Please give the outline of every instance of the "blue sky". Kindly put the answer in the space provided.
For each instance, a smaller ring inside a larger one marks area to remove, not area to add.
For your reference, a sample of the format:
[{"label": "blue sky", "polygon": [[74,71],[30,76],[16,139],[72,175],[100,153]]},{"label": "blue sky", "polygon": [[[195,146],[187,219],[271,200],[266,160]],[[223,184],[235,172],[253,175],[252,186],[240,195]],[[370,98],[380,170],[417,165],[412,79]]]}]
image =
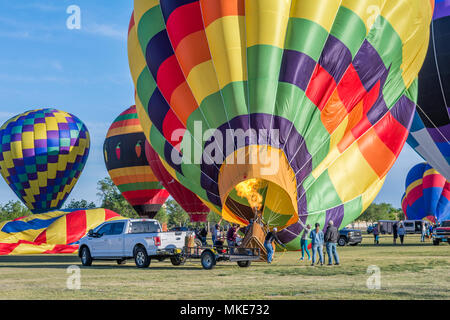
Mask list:
[{"label": "blue sky", "polygon": [[[108,175],[103,161],[102,146],[108,127],[117,115],[134,103],[134,90],[128,67],[126,40],[129,21],[132,10],[132,0],[58,0],[50,1],[0,0],[0,42],[2,43],[0,53],[0,125],[16,114],[35,108],[52,107],[75,114],[86,124],[90,132],[92,141],[90,155],[84,171],[68,199],[85,199],[99,203],[96,193],[96,181]],[[375,201],[392,203],[395,207],[400,207],[400,199],[404,190],[404,182],[408,170],[422,160],[407,144],[389,174],[385,184]],[[70,5],[78,5],[81,10],[81,30],[71,30],[66,27],[66,21],[70,16],[66,11]],[[1,178],[0,185],[0,204],[17,198]]]}]

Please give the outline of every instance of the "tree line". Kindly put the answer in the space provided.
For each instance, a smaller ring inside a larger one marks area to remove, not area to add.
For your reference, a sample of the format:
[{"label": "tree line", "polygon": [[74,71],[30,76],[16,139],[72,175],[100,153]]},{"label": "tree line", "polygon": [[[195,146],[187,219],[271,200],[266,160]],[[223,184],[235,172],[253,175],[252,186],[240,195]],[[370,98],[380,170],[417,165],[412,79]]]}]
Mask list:
[{"label": "tree line", "polygon": [[[107,177],[97,182],[97,195],[100,200],[100,206],[96,205],[96,203],[82,199],[78,200],[72,199],[64,205],[63,209],[91,209],[99,207],[109,209],[127,218],[139,218],[136,212],[123,196],[110,178]],[[197,223],[191,223],[188,215],[175,200],[169,198],[161,208],[155,217],[158,220],[162,223],[166,223],[169,227],[180,226],[194,227]],[[372,203],[363,214],[355,220],[360,221],[374,222],[380,220],[402,220],[404,216],[402,210],[394,208],[391,204],[383,203],[378,204]],[[3,205],[0,205],[0,222],[31,215],[31,211],[19,201],[10,201]],[[224,223],[219,215],[211,211],[208,215],[208,220],[211,224]]]}]

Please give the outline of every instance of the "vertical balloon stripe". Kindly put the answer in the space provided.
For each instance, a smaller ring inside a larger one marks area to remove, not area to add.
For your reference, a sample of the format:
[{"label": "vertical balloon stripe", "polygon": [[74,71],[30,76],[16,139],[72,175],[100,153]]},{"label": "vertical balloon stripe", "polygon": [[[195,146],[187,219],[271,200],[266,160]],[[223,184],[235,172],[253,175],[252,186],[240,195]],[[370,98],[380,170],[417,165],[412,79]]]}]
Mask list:
[{"label": "vertical balloon stripe", "polygon": [[189,116],[198,106],[190,91],[183,90],[186,86],[185,79],[181,69],[175,56],[166,31],[160,7],[156,6],[145,13],[139,23],[138,31],[140,42],[143,48],[146,56],[147,64],[165,99],[170,103],[172,108],[185,126]]},{"label": "vertical balloon stripe", "polygon": [[245,10],[244,1],[240,0],[236,0],[226,1],[222,0],[217,2],[205,1],[201,1],[202,14],[205,25],[205,30],[220,89],[228,115],[229,119],[248,113],[245,81],[247,80],[246,42],[245,23]]}]

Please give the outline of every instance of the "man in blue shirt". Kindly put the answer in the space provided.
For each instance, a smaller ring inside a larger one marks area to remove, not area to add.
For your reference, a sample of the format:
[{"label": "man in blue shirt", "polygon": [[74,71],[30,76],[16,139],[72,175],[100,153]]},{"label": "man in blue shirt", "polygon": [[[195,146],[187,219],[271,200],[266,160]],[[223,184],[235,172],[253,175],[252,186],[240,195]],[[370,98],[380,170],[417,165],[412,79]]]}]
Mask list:
[{"label": "man in blue shirt", "polygon": [[324,235],[322,231],[320,229],[320,225],[321,224],[317,223],[315,225],[315,229],[311,231],[310,236],[312,243],[312,262],[311,266],[315,266],[314,265],[316,261],[316,255],[318,251],[319,253],[320,265],[323,265],[324,258],[323,253]]}]

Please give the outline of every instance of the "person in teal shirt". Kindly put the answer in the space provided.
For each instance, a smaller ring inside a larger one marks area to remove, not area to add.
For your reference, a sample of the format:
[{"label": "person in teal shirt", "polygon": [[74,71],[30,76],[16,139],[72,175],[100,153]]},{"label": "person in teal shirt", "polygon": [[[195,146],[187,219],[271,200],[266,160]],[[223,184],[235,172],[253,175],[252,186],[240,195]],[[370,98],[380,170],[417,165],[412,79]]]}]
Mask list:
[{"label": "person in teal shirt", "polygon": [[310,232],[310,236],[312,243],[311,242],[312,248],[312,262],[311,266],[314,266],[316,259],[317,251],[319,254],[320,265],[323,265],[324,258],[323,251],[324,238],[324,234],[322,230],[320,230],[320,225],[321,224],[317,223],[315,225],[315,229]]},{"label": "person in teal shirt", "polygon": [[311,231],[311,226],[308,224],[305,229],[301,237],[301,247],[302,255],[300,259],[300,261],[304,260],[305,254],[305,250],[309,258],[308,259],[310,262],[311,258],[309,251],[307,247],[307,238],[309,235]]}]

